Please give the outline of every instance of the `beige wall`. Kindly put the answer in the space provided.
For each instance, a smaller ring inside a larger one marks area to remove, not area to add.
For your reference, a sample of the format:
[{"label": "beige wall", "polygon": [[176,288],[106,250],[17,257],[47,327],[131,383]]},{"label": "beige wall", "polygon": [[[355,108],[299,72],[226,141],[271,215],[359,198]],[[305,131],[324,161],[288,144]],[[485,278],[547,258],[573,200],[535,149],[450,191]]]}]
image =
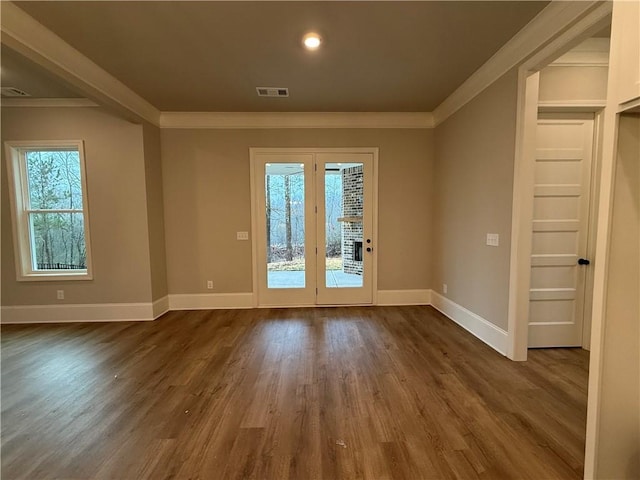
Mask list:
[{"label": "beige wall", "polygon": [[379,147],[379,188],[378,289],[383,290],[430,288],[432,220],[431,216],[433,168],[433,130],[360,129],[188,130],[184,129],[162,129],[162,150],[168,281],[171,294],[196,293],[212,293],[205,288],[207,279],[214,280],[214,292],[252,292],[252,269],[251,242],[236,241],[236,231],[251,231],[251,205],[249,147]]},{"label": "beige wall", "polygon": [[600,427],[597,455],[597,478],[640,478],[640,291],[640,115],[622,115],[619,124],[619,139],[614,192],[607,288],[601,385]]},{"label": "beige wall", "polygon": [[168,295],[166,264],[163,194],[160,143],[160,129],[148,123],[143,123],[144,164],[145,168],[145,183],[149,242],[152,296],[153,301]]},{"label": "beige wall", "polygon": [[[474,99],[436,128],[434,221],[433,286],[435,291],[442,293],[442,283],[448,284],[448,298],[505,330],[507,326],[512,195],[515,141],[517,73],[514,69],[499,79]],[[486,233],[499,233],[500,247],[486,246]]]},{"label": "beige wall", "polygon": [[[16,277],[11,220],[8,194],[5,152],[2,147],[2,242],[1,247],[2,269],[2,305],[74,304],[148,302],[151,298],[150,271],[142,132],[142,127],[116,118],[95,108],[2,108],[2,140],[85,140],[85,149],[92,258],[94,279],[89,281],[41,282],[17,282]],[[56,300],[56,289],[65,289],[65,301]]]},{"label": "beige wall", "polygon": [[607,85],[608,67],[604,66],[557,66],[551,65],[540,71],[539,98],[541,102],[557,101],[572,102],[605,102],[607,93]]}]

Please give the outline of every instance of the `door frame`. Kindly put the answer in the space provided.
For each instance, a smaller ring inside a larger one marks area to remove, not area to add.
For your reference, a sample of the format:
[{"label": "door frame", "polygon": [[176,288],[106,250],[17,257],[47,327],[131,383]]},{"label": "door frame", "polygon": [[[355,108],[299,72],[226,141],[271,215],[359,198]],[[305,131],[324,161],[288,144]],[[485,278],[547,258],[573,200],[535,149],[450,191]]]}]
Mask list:
[{"label": "door frame", "polygon": [[[334,305],[319,305],[315,302],[311,305],[296,305],[292,304],[276,305],[261,305],[259,290],[258,240],[262,237],[257,234],[258,230],[257,182],[255,171],[256,156],[260,154],[278,155],[305,154],[333,154],[337,153],[348,154],[360,153],[371,154],[373,159],[373,171],[372,176],[373,188],[372,211],[372,240],[373,244],[371,276],[372,300],[371,305],[377,304],[378,226],[378,169],[379,147],[374,147],[249,147],[250,167],[251,219],[252,263],[252,303],[254,308],[297,307],[301,306],[312,307],[325,307]],[[313,171],[314,178],[312,184],[316,184],[315,171]]]},{"label": "door frame", "polygon": [[[533,166],[535,154],[535,135],[537,126],[539,89],[539,72],[550,63],[579,43],[611,24],[612,5],[606,2],[598,5],[570,28],[563,32],[518,67],[516,127],[511,240],[509,300],[508,305],[507,352],[508,359],[526,362],[528,349],[529,298],[531,265],[530,259],[532,246],[531,227],[533,216]],[[597,113],[596,120],[598,131],[596,138],[600,139],[604,105],[571,105],[572,108]],[[595,176],[600,179],[600,166],[602,154],[602,147],[600,143],[593,149],[596,154],[594,160]],[[597,198],[600,194],[597,188],[593,196]],[[597,228],[597,219],[592,225]]]}]

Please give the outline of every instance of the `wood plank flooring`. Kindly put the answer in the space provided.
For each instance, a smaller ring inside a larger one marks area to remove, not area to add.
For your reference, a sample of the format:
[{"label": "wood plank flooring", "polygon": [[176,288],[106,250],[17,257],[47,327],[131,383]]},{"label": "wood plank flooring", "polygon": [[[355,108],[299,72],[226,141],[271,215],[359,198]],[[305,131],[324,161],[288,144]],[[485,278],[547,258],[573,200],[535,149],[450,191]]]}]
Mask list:
[{"label": "wood plank flooring", "polygon": [[579,349],[533,350],[527,363],[510,362],[428,306],[170,312],[155,322],[13,326],[2,326],[2,452],[2,479],[235,479],[476,479],[582,479],[586,407],[588,353]]}]

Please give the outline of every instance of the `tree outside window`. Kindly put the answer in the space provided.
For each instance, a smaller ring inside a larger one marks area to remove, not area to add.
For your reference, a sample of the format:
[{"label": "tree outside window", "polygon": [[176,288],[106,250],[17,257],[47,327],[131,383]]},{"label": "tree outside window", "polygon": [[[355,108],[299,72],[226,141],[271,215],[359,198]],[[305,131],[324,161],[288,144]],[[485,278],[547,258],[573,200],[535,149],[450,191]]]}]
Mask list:
[{"label": "tree outside window", "polygon": [[82,142],[50,142],[41,145],[30,143],[7,142],[9,169],[14,180],[12,193],[14,221],[14,230],[16,234],[16,253],[19,258],[19,279],[26,280],[38,279],[90,277],[88,257],[88,231]]}]

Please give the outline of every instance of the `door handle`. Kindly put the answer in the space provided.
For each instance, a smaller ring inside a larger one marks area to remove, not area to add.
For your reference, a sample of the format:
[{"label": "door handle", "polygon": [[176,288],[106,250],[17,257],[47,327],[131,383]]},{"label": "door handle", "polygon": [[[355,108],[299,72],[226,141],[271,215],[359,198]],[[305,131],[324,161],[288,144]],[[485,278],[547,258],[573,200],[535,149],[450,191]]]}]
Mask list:
[{"label": "door handle", "polygon": [[589,265],[590,263],[591,262],[587,259],[581,258],[578,260],[578,264],[581,265]]},{"label": "door handle", "polygon": [[367,247],[366,250],[367,252],[371,252],[372,250],[372,248],[371,247]]}]

